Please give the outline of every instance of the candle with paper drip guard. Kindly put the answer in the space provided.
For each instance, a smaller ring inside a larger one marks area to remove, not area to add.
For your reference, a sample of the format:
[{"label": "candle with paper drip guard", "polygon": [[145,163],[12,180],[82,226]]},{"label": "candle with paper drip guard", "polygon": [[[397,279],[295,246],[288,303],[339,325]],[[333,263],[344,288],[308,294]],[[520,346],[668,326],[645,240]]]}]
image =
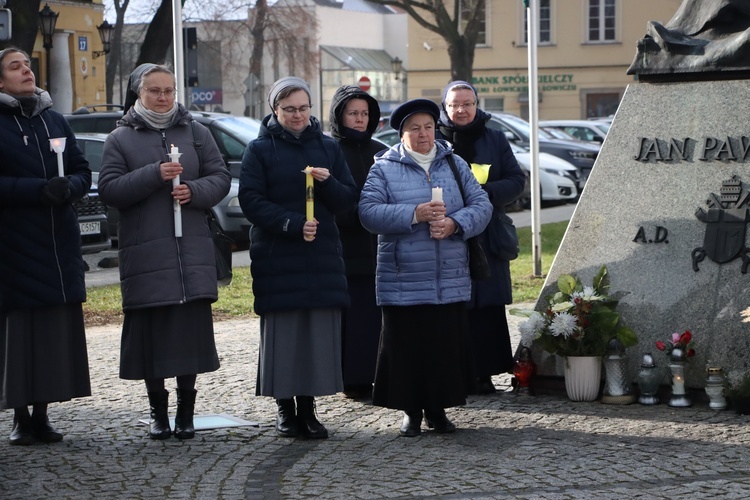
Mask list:
[{"label": "candle with paper drip guard", "polygon": [[[174,215],[175,237],[182,237],[182,229],[181,206],[178,200],[174,199],[173,201]],[[171,144],[171,147],[169,157],[172,162],[179,163],[179,159],[182,154],[174,144]],[[172,185],[175,189],[180,183],[180,176],[178,175],[172,179]]]},{"label": "candle with paper drip guard", "polygon": [[50,138],[50,149],[57,154],[58,172],[59,177],[64,177],[63,154],[65,150],[66,144],[66,137],[59,138]]},{"label": "candle with paper drip guard", "polygon": [[433,187],[432,190],[432,197],[431,201],[437,201],[442,202],[443,200],[443,188],[439,187]]},{"label": "candle with paper drip guard", "polygon": [[[301,172],[305,173],[305,183],[306,205],[306,221],[314,221],[314,180],[312,176],[312,167],[308,166]],[[308,241],[312,241],[314,237],[303,236]]]}]

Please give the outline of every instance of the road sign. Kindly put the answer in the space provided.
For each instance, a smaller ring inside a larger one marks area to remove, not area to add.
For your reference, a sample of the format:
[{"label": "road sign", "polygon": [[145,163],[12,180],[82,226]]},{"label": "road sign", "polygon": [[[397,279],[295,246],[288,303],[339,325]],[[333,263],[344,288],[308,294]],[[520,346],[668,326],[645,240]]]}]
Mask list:
[{"label": "road sign", "polygon": [[366,76],[362,76],[358,81],[358,86],[364,91],[368,91],[371,87],[371,83],[370,79]]}]

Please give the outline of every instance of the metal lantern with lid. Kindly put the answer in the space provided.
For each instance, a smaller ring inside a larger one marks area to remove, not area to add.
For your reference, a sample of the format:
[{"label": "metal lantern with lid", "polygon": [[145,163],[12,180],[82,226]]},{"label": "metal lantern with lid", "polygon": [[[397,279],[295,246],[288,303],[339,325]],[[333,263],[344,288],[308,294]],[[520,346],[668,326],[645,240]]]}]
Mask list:
[{"label": "metal lantern with lid", "polygon": [[651,353],[645,353],[642,358],[642,362],[638,373],[637,380],[640,392],[638,403],[645,405],[655,405],[659,403],[659,399],[657,394],[662,378],[662,373],[655,363]]},{"label": "metal lantern with lid", "polygon": [[604,364],[606,375],[606,381],[602,399],[602,403],[615,404],[632,404],[636,399],[631,390],[631,383],[627,375],[628,359],[624,346],[616,337],[609,342],[607,354],[604,360]]},{"label": "metal lantern with lid", "polygon": [[716,410],[722,410],[727,408],[727,402],[724,396],[724,390],[725,378],[722,369],[718,367],[709,367],[707,370],[707,376],[706,380],[705,391],[709,399],[709,408]]}]

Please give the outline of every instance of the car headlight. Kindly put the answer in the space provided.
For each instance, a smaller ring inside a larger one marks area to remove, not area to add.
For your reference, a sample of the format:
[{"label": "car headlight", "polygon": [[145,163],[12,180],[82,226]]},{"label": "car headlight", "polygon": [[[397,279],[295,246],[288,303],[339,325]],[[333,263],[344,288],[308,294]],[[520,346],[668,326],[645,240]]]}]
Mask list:
[{"label": "car headlight", "polygon": [[239,198],[237,197],[232,197],[227,204],[228,207],[239,207],[240,205]]},{"label": "car headlight", "polygon": [[572,157],[576,159],[584,159],[595,160],[597,155],[595,152],[579,151],[568,151],[568,154]]},{"label": "car headlight", "polygon": [[563,177],[566,177],[568,174],[568,172],[564,170],[560,170],[551,168],[542,168],[541,170],[551,174]]}]

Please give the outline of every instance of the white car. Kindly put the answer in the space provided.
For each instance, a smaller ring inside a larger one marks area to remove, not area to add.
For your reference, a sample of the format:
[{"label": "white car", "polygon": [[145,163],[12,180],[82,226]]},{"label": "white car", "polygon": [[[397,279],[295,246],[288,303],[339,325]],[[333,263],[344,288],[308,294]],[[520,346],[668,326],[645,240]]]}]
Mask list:
[{"label": "white car", "polygon": [[[578,169],[570,163],[551,154],[539,152],[539,177],[541,201],[545,203],[573,202],[577,200],[579,192],[576,186],[576,179],[578,175]],[[530,174],[531,166],[531,156],[528,150],[511,143],[511,147],[521,168]]]},{"label": "white car", "polygon": [[602,143],[606,137],[610,127],[611,123],[607,123],[602,121],[586,120],[544,120],[539,122],[539,127],[549,127],[562,130],[579,140]]}]

